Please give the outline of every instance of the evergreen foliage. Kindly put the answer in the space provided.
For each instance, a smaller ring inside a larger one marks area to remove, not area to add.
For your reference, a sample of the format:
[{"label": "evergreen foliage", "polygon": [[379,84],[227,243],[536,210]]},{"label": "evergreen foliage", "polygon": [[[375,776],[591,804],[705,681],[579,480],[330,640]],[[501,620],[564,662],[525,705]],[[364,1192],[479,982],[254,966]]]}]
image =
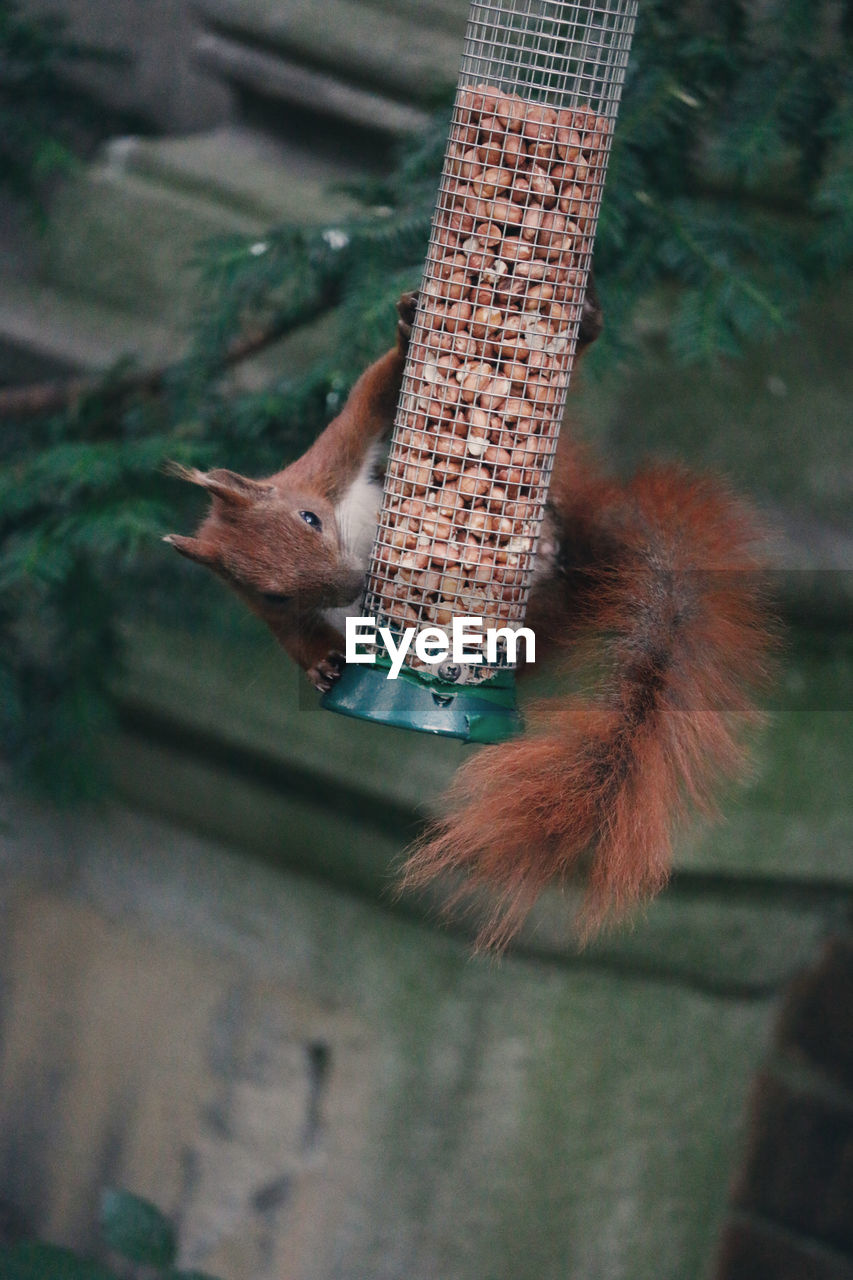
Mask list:
[{"label": "evergreen foliage", "polygon": [[97,114],[94,105],[81,96],[70,93],[63,73],[72,62],[113,61],[120,57],[67,38],[60,20],[48,17],[37,20],[24,16],[15,0],[0,0],[0,183],[38,209],[47,180],[72,168],[80,136],[95,125]]},{"label": "evergreen foliage", "polygon": [[107,1254],[109,1265],[70,1250],[27,1237],[22,1229],[22,1238],[0,1242],[0,1274],[7,1280],[217,1280],[204,1271],[176,1269],[177,1240],[174,1223],[153,1203],[125,1190],[109,1188],[102,1191],[99,1224],[99,1252]]},{"label": "evergreen foliage", "polygon": [[[182,494],[161,473],[167,459],[267,473],[298,453],[337,409],[358,372],[392,340],[395,298],[418,282],[449,120],[446,109],[405,151],[390,177],[362,185],[363,215],[319,229],[277,227],[260,241],[234,239],[206,247],[199,254],[198,326],[191,354],[158,380],[157,395],[121,368],[62,412],[6,424],[0,451],[5,470],[0,487],[0,699],[3,739],[17,763],[61,792],[80,792],[96,777],[88,749],[109,708],[109,682],[120,652],[117,628],[131,598],[144,590],[147,604],[168,598],[180,570],[159,548],[159,535],[181,525]],[[640,0],[640,18],[596,242],[596,273],[608,327],[594,355],[599,367],[630,359],[639,351],[634,322],[639,305],[663,296],[661,338],[682,358],[707,360],[739,353],[748,342],[795,321],[797,309],[817,285],[849,266],[853,234],[853,87],[850,61],[853,9],[837,0]],[[325,355],[297,377],[282,377],[259,392],[239,393],[227,369],[228,352],[246,332],[285,333],[334,308],[337,332]],[[35,121],[49,116],[55,39],[47,28],[24,41],[27,93]],[[0,3],[0,116],[5,123],[21,28],[7,3]],[[45,162],[32,132],[17,146],[19,182],[27,183]]]}]

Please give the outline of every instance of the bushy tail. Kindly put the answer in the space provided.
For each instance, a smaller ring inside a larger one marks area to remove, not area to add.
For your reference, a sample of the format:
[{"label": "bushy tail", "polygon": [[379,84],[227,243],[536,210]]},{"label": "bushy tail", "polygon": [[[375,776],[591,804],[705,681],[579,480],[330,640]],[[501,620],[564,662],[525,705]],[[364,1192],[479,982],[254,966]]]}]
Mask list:
[{"label": "bushy tail", "polygon": [[676,468],[655,468],[639,474],[625,490],[596,480],[559,496],[564,523],[563,630],[577,658],[580,638],[592,646],[601,675],[593,696],[560,699],[532,708],[526,735],[508,744],[484,748],[456,774],[446,814],[429,829],[403,867],[402,888],[419,888],[444,871],[463,872],[464,886],[453,895],[454,902],[476,887],[488,886],[495,907],[480,931],[479,945],[501,948],[511,938],[542,888],[583,868],[587,885],[579,932],[586,939],[607,919],[659,890],[667,879],[674,829],[689,806],[712,813],[715,784],[745,770],[747,731],[757,718],[748,693],[765,679],[770,636],[755,548],[758,534],[749,512],[717,485]]}]

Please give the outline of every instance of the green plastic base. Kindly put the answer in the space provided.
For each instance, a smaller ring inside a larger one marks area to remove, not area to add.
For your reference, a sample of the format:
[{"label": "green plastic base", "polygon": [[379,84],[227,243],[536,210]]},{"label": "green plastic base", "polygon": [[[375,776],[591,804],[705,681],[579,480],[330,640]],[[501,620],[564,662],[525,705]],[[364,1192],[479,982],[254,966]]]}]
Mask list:
[{"label": "green plastic base", "polygon": [[345,715],[418,731],[455,737],[474,743],[489,743],[503,741],[521,731],[522,721],[516,705],[514,672],[506,671],[479,685],[460,685],[450,684],[404,669],[396,679],[387,679],[387,666],[348,665],[331,690],[322,697],[321,704],[324,708]]}]

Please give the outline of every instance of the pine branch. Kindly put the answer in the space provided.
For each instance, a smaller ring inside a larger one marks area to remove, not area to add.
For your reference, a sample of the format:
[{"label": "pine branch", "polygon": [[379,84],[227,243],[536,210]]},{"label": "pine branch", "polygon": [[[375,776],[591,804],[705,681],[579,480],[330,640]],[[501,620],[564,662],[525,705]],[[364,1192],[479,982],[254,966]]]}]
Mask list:
[{"label": "pine branch", "polygon": [[[393,340],[393,298],[420,278],[447,133],[447,108],[408,146],[387,178],[361,183],[362,215],[323,226],[285,227],[200,247],[193,345],[182,359],[150,369],[117,366],[102,379],[84,376],[0,391],[0,417],[13,421],[0,446],[6,476],[0,501],[0,737],[12,759],[51,784],[78,791],[88,786],[89,768],[79,725],[97,726],[108,710],[122,617],[139,597],[166,613],[177,568],[146,554],[175,519],[180,497],[159,474],[165,457],[266,475],[310,440],[340,406],[362,367]],[[850,81],[851,7],[832,0],[699,0],[643,0],[596,240],[596,272],[606,317],[605,335],[592,354],[599,371],[644,355],[646,339],[635,321],[644,300],[667,289],[665,340],[670,354],[685,361],[735,355],[758,335],[786,324],[800,303],[850,263],[853,221],[853,88]],[[66,134],[54,32],[20,20],[16,2],[0,0],[0,127],[0,179],[39,189],[39,164],[60,160]],[[333,307],[337,327],[323,353],[293,376],[271,377],[265,387],[243,393],[222,373]]]},{"label": "pine branch", "polygon": [[[98,395],[102,402],[102,413],[117,411],[131,397],[155,396],[161,393],[174,372],[180,367],[177,362],[124,375],[112,382],[96,375],[40,383],[0,390],[0,420],[28,420],[73,409],[89,397]],[[217,365],[217,371],[223,372],[258,354],[284,336],[293,325],[285,322],[277,322],[233,340]]]}]

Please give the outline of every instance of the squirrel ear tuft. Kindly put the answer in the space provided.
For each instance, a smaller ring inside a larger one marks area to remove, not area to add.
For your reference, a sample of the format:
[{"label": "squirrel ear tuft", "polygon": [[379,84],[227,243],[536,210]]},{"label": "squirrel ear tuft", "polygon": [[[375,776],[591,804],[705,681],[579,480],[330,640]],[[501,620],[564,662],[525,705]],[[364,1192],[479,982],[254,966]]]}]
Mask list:
[{"label": "squirrel ear tuft", "polygon": [[169,474],[206,489],[215,497],[231,505],[248,506],[270,491],[272,487],[266,483],[253,480],[226,469],[220,468],[205,472],[176,463],[170,463],[167,467]]},{"label": "squirrel ear tuft", "polygon": [[204,484],[204,473],[196,468],[187,466],[172,460],[168,460],[164,466],[164,470],[167,475],[195,484],[200,485]]},{"label": "squirrel ear tuft", "polygon": [[243,506],[249,506],[271,491],[272,485],[250,479],[232,471],[219,468],[206,473],[201,483],[216,497],[229,504]]},{"label": "squirrel ear tuft", "polygon": [[198,539],[174,534],[163,537],[163,541],[171,546],[182,555],[198,563],[213,567],[219,561],[215,549],[208,543],[202,542]]}]

